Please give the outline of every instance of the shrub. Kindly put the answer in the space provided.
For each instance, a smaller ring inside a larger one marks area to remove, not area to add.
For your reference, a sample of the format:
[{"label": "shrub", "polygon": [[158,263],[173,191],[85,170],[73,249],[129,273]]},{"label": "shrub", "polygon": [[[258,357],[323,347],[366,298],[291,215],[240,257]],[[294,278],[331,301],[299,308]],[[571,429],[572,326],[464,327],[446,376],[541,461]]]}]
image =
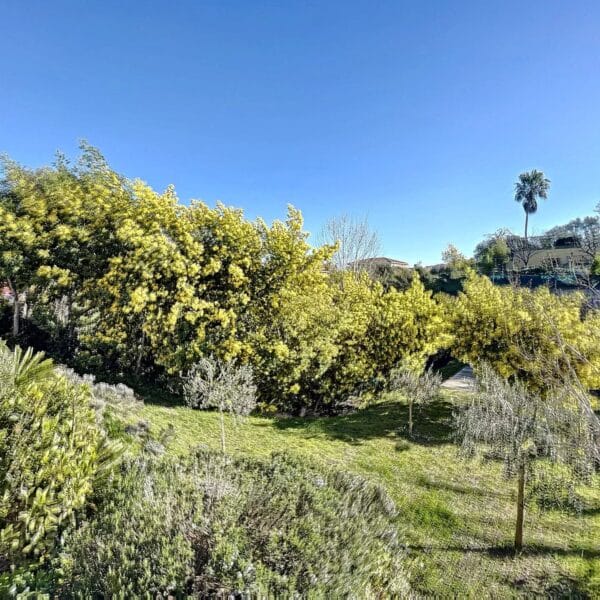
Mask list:
[{"label": "shrub", "polygon": [[124,466],[121,475],[115,478],[98,500],[99,510],[67,543],[61,559],[63,578],[60,597],[85,596],[109,597],[116,592],[128,597],[164,594],[210,597],[243,594],[253,597],[289,597],[301,594],[312,597],[389,596],[405,594],[408,589],[402,562],[403,557],[395,526],[396,509],[383,490],[361,479],[279,454],[268,460],[234,460],[222,454],[200,451],[187,459],[139,460]]},{"label": "shrub", "polygon": [[18,348],[11,352],[3,343],[0,347],[0,563],[14,567],[46,561],[58,537],[65,528],[72,524],[75,511],[83,507],[98,478],[105,474],[114,457],[114,448],[107,445],[102,432],[97,426],[94,411],[89,407],[90,395],[88,387],[74,384],[55,372],[50,361],[30,350],[24,353]]},{"label": "shrub", "polygon": [[312,248],[299,211],[290,206],[286,221],[248,221],[240,210],[218,205],[213,209],[200,202],[182,206],[171,186],[161,195],[139,180],[128,180],[112,171],[96,149],[84,145],[79,163],[73,166],[61,159],[54,168],[28,170],[8,161],[0,162],[5,177],[0,183],[0,236],[6,249],[0,254],[0,273],[26,300],[28,309],[21,323],[24,335],[35,326],[36,340],[70,363],[86,370],[103,370],[107,380],[125,373],[155,377],[188,371],[203,355],[252,366],[261,401],[290,411],[334,405],[352,396],[374,392],[401,358],[419,365],[443,344],[440,307],[415,276],[406,291],[385,293],[382,285],[351,273],[333,274],[328,267],[335,247]]},{"label": "shrub", "polygon": [[99,510],[68,539],[57,569],[62,581],[59,591],[59,597],[96,597],[109,598],[154,597],[160,593],[176,593],[185,589],[188,584],[186,578],[193,573],[193,550],[189,536],[194,534],[193,516],[195,512],[193,478],[184,476],[183,468],[174,463],[149,463],[144,459],[124,462],[120,473],[95,495]]},{"label": "shrub", "polygon": [[89,388],[91,395],[90,405],[100,417],[105,417],[107,413],[107,409],[116,415],[122,417],[124,421],[132,414],[139,409],[142,403],[137,397],[133,389],[122,383],[112,384],[104,382],[96,382],[95,376],[90,374],[79,375],[72,369],[61,366],[56,370],[75,385],[84,385]]},{"label": "shrub", "polygon": [[558,510],[579,513],[586,508],[585,498],[578,493],[577,487],[578,481],[573,477],[569,468],[563,465],[540,463],[530,475],[528,486],[528,502],[533,502],[542,509]]},{"label": "shrub", "polygon": [[501,376],[520,378],[530,389],[541,391],[547,385],[549,370],[557,370],[564,375],[573,370],[588,388],[600,387],[600,346],[597,342],[600,331],[600,313],[591,310],[584,318],[585,297],[577,293],[559,296],[544,288],[534,290],[495,286],[490,280],[471,272],[463,290],[455,301],[450,300],[448,312],[454,336],[452,351],[456,358],[475,365],[479,362],[488,362]]},{"label": "shrub", "polygon": [[215,408],[222,412],[227,411],[241,415],[247,415],[252,411],[255,405],[256,388],[253,382],[252,369],[246,365],[237,366],[234,361],[222,362],[211,358],[202,359],[195,364],[183,379],[183,392],[187,405],[193,408]]},{"label": "shrub", "polygon": [[422,370],[428,357],[449,343],[445,316],[441,306],[424,287],[418,276],[414,275],[410,287],[402,293],[392,289],[387,292],[377,283],[373,283],[364,275],[357,277],[348,272],[332,283],[335,290],[335,302],[338,312],[334,338],[337,351],[329,367],[316,384],[316,395],[333,404],[345,401],[349,396],[356,395],[369,396],[383,388],[393,368],[400,362],[404,362],[416,370]]},{"label": "shrub", "polygon": [[255,274],[251,297],[240,334],[243,344],[249,348],[244,360],[253,366],[260,399],[264,402],[278,405],[280,409],[298,411],[301,407],[313,405],[317,399],[315,390],[338,350],[334,340],[338,315],[332,300],[333,292],[325,265],[334,250],[328,247],[313,249],[307,241],[308,234],[304,231],[301,212],[290,207],[286,222],[276,221],[269,228],[260,220],[257,226],[261,239],[261,265]]},{"label": "shrub", "polygon": [[506,477],[517,477],[517,518],[515,530],[515,549],[520,550],[523,543],[523,533],[526,480],[541,458],[568,467],[569,476],[562,479],[568,483],[578,480],[588,480],[597,468],[600,457],[600,425],[587,396],[575,382],[566,385],[560,381],[551,382],[552,387],[543,397],[528,390],[520,381],[510,382],[498,375],[489,365],[483,364],[480,368],[475,392],[460,412],[456,413],[456,432],[466,456],[473,456],[481,449],[485,450],[488,458],[498,458],[504,461]]}]

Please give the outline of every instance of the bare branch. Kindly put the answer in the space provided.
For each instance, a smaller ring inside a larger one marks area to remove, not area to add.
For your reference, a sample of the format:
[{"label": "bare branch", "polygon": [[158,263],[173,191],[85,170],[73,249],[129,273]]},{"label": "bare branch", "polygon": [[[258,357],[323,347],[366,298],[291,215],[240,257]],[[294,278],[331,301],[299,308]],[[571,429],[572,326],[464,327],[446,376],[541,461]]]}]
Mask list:
[{"label": "bare branch", "polygon": [[369,259],[375,258],[381,252],[381,247],[378,235],[369,225],[367,217],[358,218],[343,214],[328,221],[320,233],[319,241],[324,244],[338,244],[338,249],[332,259],[334,267],[339,270],[350,269],[355,272],[367,268]]}]

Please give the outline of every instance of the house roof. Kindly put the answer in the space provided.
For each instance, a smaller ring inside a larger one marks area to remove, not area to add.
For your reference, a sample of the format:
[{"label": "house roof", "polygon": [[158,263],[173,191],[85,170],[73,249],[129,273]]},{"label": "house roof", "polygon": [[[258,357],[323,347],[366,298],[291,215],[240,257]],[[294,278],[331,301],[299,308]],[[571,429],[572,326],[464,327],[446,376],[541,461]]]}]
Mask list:
[{"label": "house roof", "polygon": [[363,265],[377,265],[375,266],[384,265],[393,266],[408,267],[409,263],[400,260],[387,257],[372,257],[374,258],[363,259],[356,261],[352,264]]}]

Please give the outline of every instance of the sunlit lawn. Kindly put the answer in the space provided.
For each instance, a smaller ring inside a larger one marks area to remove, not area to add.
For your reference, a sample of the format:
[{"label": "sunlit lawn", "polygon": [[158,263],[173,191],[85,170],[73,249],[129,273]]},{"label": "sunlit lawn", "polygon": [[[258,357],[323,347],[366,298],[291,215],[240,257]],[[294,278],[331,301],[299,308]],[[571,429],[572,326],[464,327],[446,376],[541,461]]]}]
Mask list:
[{"label": "sunlit lawn", "polygon": [[[529,507],[526,525],[526,552],[515,558],[510,548],[513,532],[515,485],[503,478],[500,464],[461,460],[451,437],[452,410],[461,397],[446,392],[441,399],[421,412],[416,422],[414,439],[408,441],[403,426],[407,417],[406,405],[399,399],[388,399],[351,415],[316,419],[250,417],[238,426],[227,419],[227,452],[263,456],[276,451],[287,451],[336,464],[340,469],[356,472],[383,484],[397,503],[401,514],[399,527],[408,545],[413,586],[420,592],[433,595],[481,598],[537,594],[577,597],[600,597],[600,486],[579,490],[586,500],[583,512],[541,511],[534,506]],[[175,406],[145,404],[138,415],[149,421],[155,434],[171,425],[174,431],[167,448],[172,452],[184,453],[201,443],[217,449],[220,444],[218,414]]]}]

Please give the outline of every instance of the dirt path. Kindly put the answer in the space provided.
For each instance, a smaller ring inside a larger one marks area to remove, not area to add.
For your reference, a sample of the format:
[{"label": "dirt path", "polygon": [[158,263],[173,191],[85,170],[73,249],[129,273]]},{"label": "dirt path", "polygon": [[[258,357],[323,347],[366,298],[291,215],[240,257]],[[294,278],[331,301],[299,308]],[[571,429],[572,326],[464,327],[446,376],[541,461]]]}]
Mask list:
[{"label": "dirt path", "polygon": [[471,367],[467,365],[457,373],[442,383],[442,388],[446,389],[462,391],[473,391],[475,381],[473,371]]}]

